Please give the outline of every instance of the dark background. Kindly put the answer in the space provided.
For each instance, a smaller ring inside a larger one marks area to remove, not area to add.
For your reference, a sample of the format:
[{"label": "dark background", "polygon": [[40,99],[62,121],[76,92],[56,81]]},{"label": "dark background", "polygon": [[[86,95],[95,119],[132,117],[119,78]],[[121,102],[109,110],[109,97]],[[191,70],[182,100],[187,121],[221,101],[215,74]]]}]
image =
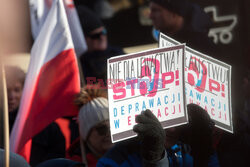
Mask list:
[{"label": "dark background", "polygon": [[[246,56],[249,55],[250,31],[250,9],[249,11],[250,4],[249,0],[189,0],[198,4],[204,9],[209,6],[215,6],[217,9],[217,15],[218,17],[231,15],[235,15],[237,18],[237,24],[231,31],[233,39],[230,43],[224,44],[219,41],[217,44],[223,51],[223,56],[227,57],[232,63],[239,62],[236,64],[250,62],[250,61],[246,61]],[[105,24],[108,31],[108,36],[110,44],[122,47],[127,47],[147,44],[156,43],[152,35],[152,25],[141,25],[139,21],[139,10],[143,5],[144,0],[132,0],[133,4],[131,8],[125,9],[118,12],[110,19],[103,20]],[[83,4],[88,6],[91,8],[97,0],[75,0],[75,5]],[[227,21],[228,22],[213,23],[213,27],[219,27],[228,26],[233,22]]]}]

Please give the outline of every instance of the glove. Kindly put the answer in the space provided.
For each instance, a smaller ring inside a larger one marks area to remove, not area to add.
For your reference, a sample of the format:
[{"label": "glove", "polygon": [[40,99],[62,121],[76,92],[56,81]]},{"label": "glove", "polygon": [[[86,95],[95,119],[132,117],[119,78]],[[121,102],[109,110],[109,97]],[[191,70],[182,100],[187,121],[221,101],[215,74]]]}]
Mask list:
[{"label": "glove", "polygon": [[157,118],[156,118],[150,110],[146,110],[141,112],[141,114],[136,117],[136,121],[138,124],[133,127],[134,132],[138,133],[138,137],[141,142],[141,149],[143,158],[148,161],[153,161],[155,162],[159,160],[164,156],[165,150],[165,139],[166,137],[165,132]]},{"label": "glove", "polygon": [[189,119],[189,123],[182,128],[181,133],[182,134],[180,140],[187,144],[189,144],[191,147],[192,152],[191,152],[194,159],[194,166],[207,166],[210,157],[214,152],[214,150],[212,146],[213,134],[214,123],[211,119],[207,112],[202,108],[199,106],[195,104],[188,104],[187,107]]},{"label": "glove", "polygon": [[[214,122],[213,122],[208,114],[204,109],[199,106],[195,104],[188,104],[187,107],[188,112],[189,122],[186,126],[183,126],[181,134],[182,134],[181,139],[184,143],[190,144],[192,146],[190,147],[195,146],[200,149],[205,146],[211,145],[212,135],[214,126]],[[202,142],[202,146],[201,144]]]}]

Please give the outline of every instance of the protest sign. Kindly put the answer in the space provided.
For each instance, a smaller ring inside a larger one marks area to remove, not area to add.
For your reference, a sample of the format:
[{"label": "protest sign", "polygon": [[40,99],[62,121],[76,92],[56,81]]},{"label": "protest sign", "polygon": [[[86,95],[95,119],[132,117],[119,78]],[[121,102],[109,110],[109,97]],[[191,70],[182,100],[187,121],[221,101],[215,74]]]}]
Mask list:
[{"label": "protest sign", "polygon": [[[184,59],[185,69],[185,92],[187,104],[192,103],[198,104],[206,110],[210,116],[214,121],[216,126],[222,129],[233,133],[232,115],[231,98],[231,66],[225,63],[208,56],[192,49],[186,46],[185,61]],[[161,48],[172,47],[181,43],[167,36],[160,32],[159,47]]]},{"label": "protest sign", "polygon": [[185,45],[179,45],[167,48],[160,48],[137,53],[129,54],[111,58],[107,60],[108,91],[109,105],[109,112],[112,143],[123,140],[136,136],[132,129],[135,124],[135,118],[142,110],[150,109],[159,120],[164,128],[171,127],[187,123],[187,117],[184,93],[184,69]]}]

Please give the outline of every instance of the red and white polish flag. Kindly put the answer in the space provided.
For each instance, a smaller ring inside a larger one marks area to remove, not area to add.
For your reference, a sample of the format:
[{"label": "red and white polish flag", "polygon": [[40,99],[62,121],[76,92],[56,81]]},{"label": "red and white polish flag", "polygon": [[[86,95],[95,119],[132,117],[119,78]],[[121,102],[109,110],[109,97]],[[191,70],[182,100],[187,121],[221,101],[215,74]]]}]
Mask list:
[{"label": "red and white polish flag", "polygon": [[10,138],[10,147],[11,151],[19,154],[25,157],[28,162],[29,160],[30,147],[27,149],[26,147],[32,137],[38,133],[57,118],[64,116],[77,115],[78,111],[76,107],[73,103],[74,95],[80,91],[80,82],[78,66],[68,23],[64,6],[62,0],[54,0],[48,15],[34,44],[31,51],[30,65],[29,66],[19,109],[18,114]]}]

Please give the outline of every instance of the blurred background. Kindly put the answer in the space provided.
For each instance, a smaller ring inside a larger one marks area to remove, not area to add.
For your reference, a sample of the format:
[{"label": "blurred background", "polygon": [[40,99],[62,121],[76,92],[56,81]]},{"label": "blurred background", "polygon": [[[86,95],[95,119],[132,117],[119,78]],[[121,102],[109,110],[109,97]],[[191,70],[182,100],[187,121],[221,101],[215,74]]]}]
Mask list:
[{"label": "blurred background", "polygon": [[[109,43],[123,48],[125,52],[134,52],[151,48],[157,47],[157,43],[152,34],[152,25],[149,18],[149,9],[146,0],[75,0],[74,2],[76,6],[82,4],[86,5],[97,13],[103,21],[108,31],[108,35]],[[250,13],[249,8],[250,4],[250,0],[222,0],[218,1],[214,0],[189,0],[200,5],[211,17],[213,21],[213,25],[210,30],[209,35],[217,45],[223,49],[223,55],[233,60],[237,59],[244,63],[249,63],[248,59],[250,47]],[[21,64],[22,68],[26,68],[29,60],[29,54],[32,44],[29,11],[29,4],[28,0],[0,0],[1,4],[0,9],[0,56],[5,59],[11,58],[8,62],[16,64]]]}]

